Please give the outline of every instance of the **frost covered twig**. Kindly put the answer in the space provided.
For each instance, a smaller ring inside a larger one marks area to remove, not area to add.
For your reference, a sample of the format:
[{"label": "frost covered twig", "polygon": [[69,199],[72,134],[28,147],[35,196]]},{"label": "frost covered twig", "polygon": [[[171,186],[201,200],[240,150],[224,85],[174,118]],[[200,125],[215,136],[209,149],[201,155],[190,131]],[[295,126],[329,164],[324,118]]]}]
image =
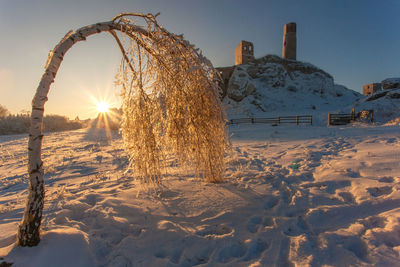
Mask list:
[{"label": "frost covered twig", "polygon": [[[130,58],[134,59],[136,76],[131,72],[130,68],[126,63],[122,64],[118,82],[122,87],[124,117],[122,125],[122,131],[126,149],[130,158],[130,165],[137,175],[147,182],[158,183],[161,178],[165,164],[166,153],[170,153],[176,156],[182,164],[192,165],[205,180],[211,182],[218,182],[223,179],[224,161],[223,157],[227,143],[224,112],[218,97],[219,88],[215,82],[216,73],[210,62],[199,53],[197,49],[182,37],[168,32],[158,24],[154,17],[146,15],[147,29],[150,35],[144,36],[137,34],[129,40],[127,51]],[[119,17],[120,21],[124,21],[124,17]]]}]

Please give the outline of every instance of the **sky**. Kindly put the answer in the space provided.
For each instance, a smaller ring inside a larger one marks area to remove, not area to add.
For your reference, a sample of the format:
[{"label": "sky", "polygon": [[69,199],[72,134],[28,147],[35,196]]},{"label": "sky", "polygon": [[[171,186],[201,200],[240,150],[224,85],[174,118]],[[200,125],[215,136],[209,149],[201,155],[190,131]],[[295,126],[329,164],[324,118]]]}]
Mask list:
[{"label": "sky", "polygon": [[[282,55],[283,25],[290,22],[297,22],[297,60],[311,63],[331,74],[336,82],[361,93],[363,84],[378,82],[391,77],[400,77],[400,0],[282,0],[278,1],[256,0],[237,1],[233,0],[91,0],[0,0],[0,104],[6,107],[12,114],[31,110],[30,103],[44,70],[48,53],[68,31],[97,22],[107,21],[120,12],[162,13],[158,18],[159,23],[172,33],[183,34],[185,38],[202,50],[204,55],[209,58],[215,67],[234,65],[234,49],[241,40],[253,41],[256,58],[269,54]],[[114,85],[115,78],[121,59],[121,53],[110,34],[101,33],[73,46],[64,58],[55,80],[50,89],[49,100],[45,106],[45,114],[56,114],[68,116],[72,119],[78,116],[82,119],[96,116],[94,99],[105,99],[115,106],[119,105],[119,91]]]}]

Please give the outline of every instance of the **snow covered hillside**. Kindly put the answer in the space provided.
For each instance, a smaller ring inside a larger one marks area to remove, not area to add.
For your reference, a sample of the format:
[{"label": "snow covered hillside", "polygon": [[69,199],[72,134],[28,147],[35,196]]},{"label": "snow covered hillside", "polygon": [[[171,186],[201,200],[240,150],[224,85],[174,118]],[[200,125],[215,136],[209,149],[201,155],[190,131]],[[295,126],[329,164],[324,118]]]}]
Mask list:
[{"label": "snow covered hillside", "polygon": [[345,111],[354,107],[357,110],[374,110],[375,121],[382,122],[386,122],[392,120],[400,119],[400,84],[398,89],[383,90],[375,93],[370,96],[360,99],[343,110]]},{"label": "snow covered hillside", "polygon": [[229,155],[225,183],[209,184],[199,181],[190,170],[182,169],[171,163],[170,173],[157,193],[145,189],[124,170],[127,161],[118,136],[108,142],[104,133],[90,129],[48,134],[44,137],[43,155],[46,173],[46,197],[42,240],[38,247],[21,248],[14,245],[17,226],[22,216],[27,187],[26,160],[27,138],[23,136],[0,136],[0,257],[0,261],[11,262],[16,266],[289,266],[397,266],[400,261],[400,164],[400,130],[398,126],[375,126],[351,125],[343,127],[242,125],[233,125],[229,130],[232,137],[232,151]]},{"label": "snow covered hillside", "polygon": [[313,123],[321,126],[327,124],[328,113],[350,113],[351,109],[355,108],[356,112],[363,110],[374,110],[374,116],[375,122],[383,123],[400,118],[400,78],[392,78],[381,81],[384,89],[370,96],[364,96],[341,85],[335,84],[331,75],[309,63],[285,59],[272,55],[268,55],[248,64],[236,66],[229,81],[223,101],[229,118],[246,117],[271,117],[293,115],[313,115]]},{"label": "snow covered hillside", "polygon": [[228,117],[279,115],[295,115],[310,114],[316,117],[316,122],[326,123],[328,111],[335,111],[342,107],[346,107],[362,97],[362,95],[343,86],[335,84],[332,76],[311,64],[293,60],[283,59],[277,56],[272,55],[268,55],[246,65],[236,66],[230,79],[225,98],[224,97],[223,101],[227,108]]}]

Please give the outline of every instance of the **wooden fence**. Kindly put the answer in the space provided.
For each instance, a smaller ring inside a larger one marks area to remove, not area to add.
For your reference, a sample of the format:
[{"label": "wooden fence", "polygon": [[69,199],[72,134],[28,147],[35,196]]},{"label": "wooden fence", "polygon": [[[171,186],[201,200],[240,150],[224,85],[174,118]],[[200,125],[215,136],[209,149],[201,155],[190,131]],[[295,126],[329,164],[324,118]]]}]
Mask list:
[{"label": "wooden fence", "polygon": [[353,114],[333,114],[329,113],[328,116],[328,125],[345,125],[354,121],[354,117]]},{"label": "wooden fence", "polygon": [[357,121],[368,122],[373,122],[374,118],[373,117],[373,110],[364,110],[360,111],[356,114],[354,109],[353,108],[350,114],[333,114],[329,113],[328,116],[328,125],[345,125],[353,122],[357,120]]},{"label": "wooden fence", "polygon": [[300,115],[298,116],[286,116],[282,117],[266,118],[243,118],[233,119],[229,120],[228,124],[233,125],[231,124],[235,124],[250,123],[255,124],[259,123],[276,125],[285,124],[308,124],[312,125],[312,115]]}]

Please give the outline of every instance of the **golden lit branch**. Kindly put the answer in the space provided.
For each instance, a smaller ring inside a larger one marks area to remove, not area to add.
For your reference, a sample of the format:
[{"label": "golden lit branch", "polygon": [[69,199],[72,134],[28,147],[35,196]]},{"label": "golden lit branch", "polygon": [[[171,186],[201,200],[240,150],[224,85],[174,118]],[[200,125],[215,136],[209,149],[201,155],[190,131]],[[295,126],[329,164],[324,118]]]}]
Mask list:
[{"label": "golden lit branch", "polygon": [[[122,63],[118,83],[122,86],[123,109],[122,132],[126,149],[129,155],[132,168],[137,176],[148,182],[158,183],[164,170],[165,160],[170,152],[184,165],[192,165],[206,181],[217,182],[223,180],[224,162],[224,154],[227,142],[224,111],[219,99],[219,88],[216,83],[217,74],[209,61],[202,56],[194,46],[180,36],[170,33],[157,24],[155,17],[145,15],[149,35],[142,35],[134,33],[127,33],[130,38],[123,51],[130,58]],[[117,17],[121,23],[125,22],[124,16]],[[130,66],[129,62],[137,62]]]}]

